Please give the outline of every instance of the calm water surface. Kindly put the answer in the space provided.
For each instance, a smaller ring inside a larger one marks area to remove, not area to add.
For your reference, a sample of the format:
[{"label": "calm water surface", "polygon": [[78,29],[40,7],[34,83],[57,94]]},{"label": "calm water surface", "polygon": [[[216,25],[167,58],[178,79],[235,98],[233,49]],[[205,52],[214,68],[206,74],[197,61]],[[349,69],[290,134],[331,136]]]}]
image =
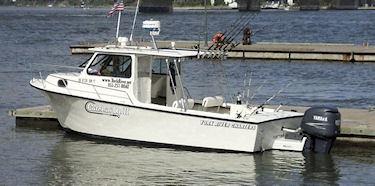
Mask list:
[{"label": "calm water surface", "polygon": [[[197,152],[160,148],[150,148],[105,142],[84,138],[61,131],[23,128],[15,127],[15,120],[7,115],[8,109],[48,104],[39,92],[31,88],[28,83],[31,78],[54,72],[57,68],[40,64],[70,65],[77,66],[89,56],[71,56],[68,45],[91,41],[112,41],[115,34],[116,18],[106,19],[107,9],[89,9],[5,8],[0,6],[0,88],[0,185],[72,184],[70,185],[106,184],[117,185],[186,184],[215,185],[219,184],[306,185],[374,185],[375,155],[372,149],[351,148],[335,149],[330,155],[306,154],[292,152],[270,151],[254,154]],[[259,86],[264,85],[251,102],[260,104],[290,82],[294,82],[284,93],[273,100],[271,104],[279,104],[307,106],[316,105],[329,105],[352,108],[366,108],[370,105],[375,105],[375,64],[353,64],[310,62],[270,62],[249,60],[209,61],[186,60],[183,69],[185,75],[184,82],[193,97],[223,94],[230,101],[233,94],[249,89],[243,85],[243,79],[253,79],[250,88],[254,92]],[[375,11],[320,11],[314,12],[285,11],[265,11],[256,16],[251,23],[253,30],[258,30],[253,41],[348,43],[361,44],[365,42],[375,43]],[[185,40],[194,40],[203,39],[202,24],[202,11],[185,11],[177,10],[172,14],[140,14],[135,39],[148,38],[147,33],[140,28],[141,21],[152,18],[162,21],[162,33],[156,39]],[[217,30],[224,30],[237,18],[245,14],[235,11],[208,11],[210,39]],[[133,10],[128,10],[122,18],[121,35],[129,36]]]}]

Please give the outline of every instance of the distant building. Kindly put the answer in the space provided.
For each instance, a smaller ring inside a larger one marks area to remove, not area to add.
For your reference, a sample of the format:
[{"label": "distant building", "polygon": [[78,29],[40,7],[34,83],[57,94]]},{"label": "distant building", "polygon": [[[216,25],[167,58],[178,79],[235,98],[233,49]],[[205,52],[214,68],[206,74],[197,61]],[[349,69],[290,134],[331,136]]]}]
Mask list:
[{"label": "distant building", "polygon": [[375,5],[375,0],[360,0],[360,6],[367,7],[374,7]]},{"label": "distant building", "polygon": [[159,1],[151,0],[143,0],[142,3],[139,8],[139,12],[156,12],[165,13],[169,13],[173,12],[173,5],[172,7],[173,0],[157,0]]},{"label": "distant building", "polygon": [[300,10],[319,10],[320,8],[320,2],[317,0],[301,0],[300,3]]},{"label": "distant building", "polygon": [[359,0],[336,0],[335,8],[338,9],[344,10],[345,9],[349,10],[350,9],[358,9],[359,5]]},{"label": "distant building", "polygon": [[261,7],[260,4],[260,0],[237,0],[238,6],[239,11],[260,11]]}]

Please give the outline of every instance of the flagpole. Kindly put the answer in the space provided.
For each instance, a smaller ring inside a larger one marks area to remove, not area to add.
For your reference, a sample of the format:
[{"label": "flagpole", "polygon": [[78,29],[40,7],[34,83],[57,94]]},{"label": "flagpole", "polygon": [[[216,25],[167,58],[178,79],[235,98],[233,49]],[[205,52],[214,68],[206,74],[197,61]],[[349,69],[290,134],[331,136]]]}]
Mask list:
[{"label": "flagpole", "polygon": [[116,36],[116,40],[119,36],[119,31],[120,23],[121,15],[121,11],[118,11],[118,18],[117,27]]}]

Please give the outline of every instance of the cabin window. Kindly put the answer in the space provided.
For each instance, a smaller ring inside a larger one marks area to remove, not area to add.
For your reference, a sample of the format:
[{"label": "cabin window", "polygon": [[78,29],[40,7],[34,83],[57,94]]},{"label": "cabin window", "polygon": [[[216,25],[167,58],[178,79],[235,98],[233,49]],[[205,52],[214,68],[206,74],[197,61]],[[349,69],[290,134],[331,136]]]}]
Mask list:
[{"label": "cabin window", "polygon": [[91,75],[108,76],[115,77],[130,78],[131,76],[131,64],[132,60],[130,56],[110,55],[106,55],[100,54],[98,55],[97,55],[92,63],[88,69],[87,73]]},{"label": "cabin window", "polygon": [[[166,75],[168,74],[168,70],[166,62],[166,58],[155,58],[153,61],[152,71],[154,75],[155,74]],[[177,58],[168,58],[169,61],[172,62]],[[181,70],[180,63],[177,63],[179,70]]]},{"label": "cabin window", "polygon": [[155,74],[166,75],[167,73],[166,63],[164,58],[157,58],[153,60],[153,65],[152,70],[153,74]]}]

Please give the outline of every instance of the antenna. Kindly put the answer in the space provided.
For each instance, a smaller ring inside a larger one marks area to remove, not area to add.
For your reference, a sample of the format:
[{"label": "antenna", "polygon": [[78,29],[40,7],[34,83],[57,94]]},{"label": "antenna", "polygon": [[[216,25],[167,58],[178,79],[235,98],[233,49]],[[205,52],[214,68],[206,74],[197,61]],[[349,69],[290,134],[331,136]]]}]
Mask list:
[{"label": "antenna", "polygon": [[133,40],[133,34],[135,26],[137,15],[137,14],[139,10],[139,4],[140,0],[138,0],[137,3],[137,4],[134,17],[133,24],[130,37],[130,41],[132,42]]},{"label": "antenna", "polygon": [[142,29],[143,27],[145,30],[150,32],[150,35],[152,39],[154,46],[155,49],[158,49],[157,45],[155,41],[154,36],[155,36],[159,35],[160,31],[160,21],[156,21],[151,19],[152,20],[149,20],[143,21]]}]

